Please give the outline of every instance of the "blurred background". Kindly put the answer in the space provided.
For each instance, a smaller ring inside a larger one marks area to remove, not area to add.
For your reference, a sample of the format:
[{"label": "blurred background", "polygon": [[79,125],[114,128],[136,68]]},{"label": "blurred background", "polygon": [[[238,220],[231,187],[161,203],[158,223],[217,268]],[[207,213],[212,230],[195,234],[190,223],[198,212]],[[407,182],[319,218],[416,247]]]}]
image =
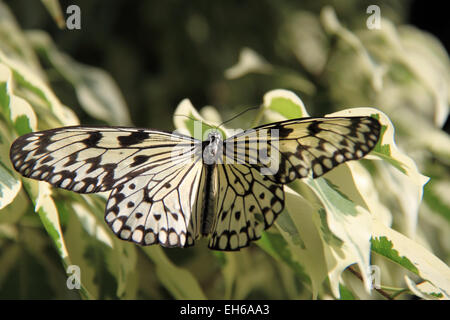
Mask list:
[{"label": "blurred background", "polygon": [[[9,0],[0,2],[0,49],[24,61],[45,79],[59,100],[74,111],[83,125],[129,125],[173,131],[173,114],[181,100],[188,98],[197,109],[212,105],[225,121],[246,108],[261,104],[264,93],[277,88],[292,90],[302,99],[310,115],[319,116],[346,108],[365,106],[378,108],[387,114],[395,125],[397,144],[415,160],[421,173],[432,178],[425,188],[424,199],[417,221],[402,212],[402,189],[386,192],[379,185],[380,199],[393,211],[393,228],[415,239],[448,265],[450,258],[449,235],[450,219],[450,152],[448,110],[450,86],[450,65],[448,55],[450,43],[450,21],[444,8],[426,1],[355,1],[289,1],[285,0],[231,1],[124,1],[60,0],[59,4],[67,19],[66,8],[75,3],[81,10],[81,29],[60,28],[44,4],[52,1]],[[256,246],[231,255],[212,252],[206,249],[206,243],[187,249],[152,249],[152,256],[130,244],[114,243],[120,250],[120,258],[100,247],[98,240],[86,239],[82,224],[65,205],[69,193],[54,191],[55,198],[69,251],[75,261],[85,261],[91,298],[168,298],[205,297],[215,299],[310,299],[311,292],[302,270],[294,270]],[[77,292],[68,292],[65,286],[66,275],[51,241],[30,206],[17,209],[19,200],[31,203],[22,190],[15,202],[0,212],[0,298],[81,298]],[[39,119],[39,129],[54,127],[59,123],[45,112],[29,88],[17,90],[30,101]],[[367,8],[372,5],[380,7],[381,29],[369,30]],[[230,127],[247,128],[255,113],[250,112],[229,123]],[[192,289],[186,297],[173,284],[177,279]],[[9,236],[1,225],[17,226],[19,236]],[[394,269],[387,280],[401,287],[399,273]],[[347,292],[340,293],[347,298],[383,298]],[[325,283],[318,298],[332,298]],[[102,216],[104,204],[97,204],[98,217]],[[174,282],[167,282],[166,270]],[[116,265],[124,267],[126,271],[114,269]],[[195,285],[190,284],[191,275],[195,280]]]},{"label": "blurred background", "polygon": [[[37,29],[47,31],[58,48],[79,62],[97,67],[109,72],[120,88],[130,112],[133,122],[136,126],[166,129],[172,128],[173,111],[182,99],[189,98],[197,109],[209,104],[218,109],[224,118],[230,117],[245,107],[258,105],[265,92],[280,87],[291,89],[302,97],[311,115],[322,115],[337,108],[350,107],[341,105],[331,96],[325,77],[313,72],[299,62],[297,49],[291,40],[306,27],[299,24],[294,31],[290,25],[300,10],[318,18],[324,6],[329,5],[333,7],[341,23],[352,30],[366,29],[367,10],[368,5],[379,5],[382,18],[388,19],[397,25],[411,24],[436,36],[448,50],[450,26],[444,10],[425,1],[275,1],[229,1],[212,5],[209,1],[179,2],[137,1],[60,1],[63,12],[71,4],[77,4],[81,10],[81,30],[60,30],[40,1],[15,0],[6,2],[24,30]],[[270,74],[254,74],[228,81],[224,76],[224,71],[237,63],[240,51],[244,46],[254,50],[268,62],[278,67]],[[93,121],[82,112],[72,86],[67,86],[56,75],[51,84],[61,101],[75,110],[85,125]],[[324,47],[328,46],[327,39],[316,31],[314,36],[318,36]]]}]

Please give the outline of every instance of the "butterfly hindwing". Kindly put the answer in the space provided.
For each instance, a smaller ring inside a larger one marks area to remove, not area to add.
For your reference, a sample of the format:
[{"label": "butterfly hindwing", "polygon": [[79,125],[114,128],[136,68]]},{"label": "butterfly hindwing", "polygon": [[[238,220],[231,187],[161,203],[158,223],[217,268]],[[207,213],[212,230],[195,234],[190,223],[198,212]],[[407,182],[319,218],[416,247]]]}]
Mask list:
[{"label": "butterfly hindwing", "polygon": [[214,209],[214,216],[215,218],[211,232],[211,238],[209,244],[210,249],[232,251],[248,246],[250,242],[259,239],[263,230],[272,225],[276,218],[282,211],[284,207],[284,194],[282,185],[275,183],[263,175],[255,168],[248,165],[238,164],[236,165],[217,165],[214,177],[214,182],[216,198]]},{"label": "butterfly hindwing", "polygon": [[171,174],[161,179],[160,175],[166,171],[168,164],[156,167],[114,188],[107,202],[105,219],[112,229],[121,239],[135,242],[144,245],[149,245],[158,243],[166,247],[183,247],[194,244],[194,240],[199,236],[198,230],[192,227],[192,223],[196,221],[201,214],[202,192],[198,192],[202,171],[202,164],[200,160],[189,164],[181,162],[176,166],[170,169]]}]

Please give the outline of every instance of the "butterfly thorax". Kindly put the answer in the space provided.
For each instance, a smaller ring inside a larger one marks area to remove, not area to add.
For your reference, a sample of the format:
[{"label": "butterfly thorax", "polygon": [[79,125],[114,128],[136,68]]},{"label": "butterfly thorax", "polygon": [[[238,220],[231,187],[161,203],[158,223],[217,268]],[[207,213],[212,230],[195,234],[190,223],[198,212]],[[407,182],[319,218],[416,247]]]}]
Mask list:
[{"label": "butterfly thorax", "polygon": [[221,136],[217,131],[213,131],[208,134],[208,140],[204,141],[203,144],[203,162],[207,165],[211,165],[216,164],[219,157],[221,153],[223,141]]}]

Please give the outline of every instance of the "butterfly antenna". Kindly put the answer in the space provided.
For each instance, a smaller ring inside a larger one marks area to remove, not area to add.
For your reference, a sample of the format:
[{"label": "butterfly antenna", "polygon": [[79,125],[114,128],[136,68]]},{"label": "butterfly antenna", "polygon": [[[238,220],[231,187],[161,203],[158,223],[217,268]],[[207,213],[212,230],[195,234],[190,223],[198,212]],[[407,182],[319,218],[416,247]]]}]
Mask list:
[{"label": "butterfly antenna", "polygon": [[254,106],[256,107],[252,107],[248,108],[245,110],[241,112],[229,119],[221,123],[218,127],[218,128],[227,123],[231,121],[245,113],[251,110],[255,110],[260,108],[260,106]]},{"label": "butterfly antenna", "polygon": [[[199,121],[199,120],[194,118],[187,115],[181,114],[174,114],[174,116],[178,116],[185,117],[193,121]],[[215,126],[211,125],[206,122],[201,121],[205,124],[205,125],[210,127],[212,128],[216,128]]]}]

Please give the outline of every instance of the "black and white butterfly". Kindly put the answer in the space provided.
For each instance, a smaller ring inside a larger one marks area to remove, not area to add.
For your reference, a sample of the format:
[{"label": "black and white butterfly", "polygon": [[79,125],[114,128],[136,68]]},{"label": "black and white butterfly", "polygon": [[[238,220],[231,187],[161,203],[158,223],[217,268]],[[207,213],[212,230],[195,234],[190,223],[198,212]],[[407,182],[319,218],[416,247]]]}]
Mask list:
[{"label": "black and white butterfly", "polygon": [[82,193],[111,191],[106,207],[105,219],[112,230],[119,238],[143,245],[160,244],[166,247],[191,247],[200,236],[210,236],[209,248],[219,250],[237,250],[260,238],[263,230],[272,225],[279,214],[283,211],[285,198],[283,185],[307,176],[318,177],[344,162],[361,158],[374,148],[380,136],[380,123],[372,117],[325,117],[321,118],[300,118],[263,125],[237,134],[225,140],[217,132],[211,132],[204,142],[188,136],[155,130],[119,127],[91,127],[75,126],[30,133],[18,138],[11,147],[10,157],[15,169],[25,177],[46,181],[54,186]]}]

